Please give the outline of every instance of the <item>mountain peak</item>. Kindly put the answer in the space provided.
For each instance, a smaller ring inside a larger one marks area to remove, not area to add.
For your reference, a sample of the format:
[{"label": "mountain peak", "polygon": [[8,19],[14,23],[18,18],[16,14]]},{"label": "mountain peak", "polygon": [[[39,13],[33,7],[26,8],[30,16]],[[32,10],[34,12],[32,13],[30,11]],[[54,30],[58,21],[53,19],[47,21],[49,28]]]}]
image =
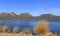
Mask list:
[{"label": "mountain peak", "polygon": [[18,16],[15,14],[17,13],[12,12],[8,14],[11,16],[14,17]]},{"label": "mountain peak", "polygon": [[48,14],[43,14],[39,16],[45,16],[48,17],[46,16],[52,17],[50,16],[54,16],[56,15]]},{"label": "mountain peak", "polygon": [[24,12],[19,15],[23,17],[29,16],[33,16],[27,12]]}]

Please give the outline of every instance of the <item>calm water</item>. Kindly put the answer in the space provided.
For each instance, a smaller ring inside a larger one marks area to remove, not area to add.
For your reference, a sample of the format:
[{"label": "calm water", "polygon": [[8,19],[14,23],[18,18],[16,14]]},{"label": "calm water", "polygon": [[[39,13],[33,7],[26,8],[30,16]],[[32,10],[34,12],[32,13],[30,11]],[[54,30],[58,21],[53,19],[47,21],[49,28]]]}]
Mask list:
[{"label": "calm water", "polygon": [[[39,21],[40,20],[0,20],[0,26],[4,26],[7,25],[10,29],[11,33],[13,29],[16,25],[18,28],[18,32],[22,31],[23,29],[30,28],[31,31],[33,32],[34,25],[35,27]],[[51,32],[60,32],[60,20],[48,20],[49,24],[49,28]]]}]

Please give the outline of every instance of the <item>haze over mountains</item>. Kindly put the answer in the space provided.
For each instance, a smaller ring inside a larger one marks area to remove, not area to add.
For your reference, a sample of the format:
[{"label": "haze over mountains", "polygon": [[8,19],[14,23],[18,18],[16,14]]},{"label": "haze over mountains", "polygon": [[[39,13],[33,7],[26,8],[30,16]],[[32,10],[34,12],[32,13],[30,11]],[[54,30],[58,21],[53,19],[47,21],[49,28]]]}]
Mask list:
[{"label": "haze over mountains", "polygon": [[23,20],[60,20],[60,16],[58,16],[51,14],[44,14],[37,16],[32,16],[31,14],[27,13],[20,13],[18,16],[16,13],[12,12],[10,13],[0,13],[0,20],[18,20],[16,19]]}]

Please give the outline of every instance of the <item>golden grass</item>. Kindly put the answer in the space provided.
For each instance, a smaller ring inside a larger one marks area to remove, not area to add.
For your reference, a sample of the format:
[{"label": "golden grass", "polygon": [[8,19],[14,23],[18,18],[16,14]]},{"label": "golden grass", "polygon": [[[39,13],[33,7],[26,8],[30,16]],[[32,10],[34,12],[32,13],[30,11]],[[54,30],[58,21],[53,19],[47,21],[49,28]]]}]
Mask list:
[{"label": "golden grass", "polygon": [[32,33],[28,27],[26,30],[24,30],[25,35],[28,36],[32,36]]},{"label": "golden grass", "polygon": [[17,29],[19,28],[15,27],[14,26],[13,33],[16,34],[17,33]]},{"label": "golden grass", "polygon": [[2,31],[2,26],[0,26],[0,34]]},{"label": "golden grass", "polygon": [[38,34],[46,34],[44,33],[49,32],[48,26],[48,22],[42,21],[38,23],[38,24],[34,29],[35,33]]},{"label": "golden grass", "polygon": [[30,34],[31,34],[31,32],[29,28],[28,28],[24,30],[25,33]]},{"label": "golden grass", "polygon": [[9,30],[8,26],[3,26],[2,29],[3,34],[4,33],[8,33],[9,31]]},{"label": "golden grass", "polygon": [[[0,33],[0,36],[32,36],[32,33],[29,28],[28,28],[24,30],[19,33],[17,33],[17,29],[19,28],[15,27],[14,26],[13,33],[7,33],[9,32],[9,28],[7,26],[3,26],[2,29],[2,33]],[[35,33],[39,35],[37,36],[40,36],[48,32],[49,32],[48,26],[48,22],[42,21],[38,23],[39,24],[35,26],[37,27],[34,28]],[[1,30],[0,29],[0,31],[1,31]]]},{"label": "golden grass", "polygon": [[[10,33],[0,33],[0,36],[32,36],[32,34],[26,34],[23,32],[21,32],[16,34]],[[57,35],[53,35],[50,33],[46,33],[48,34],[43,34],[45,35],[41,34],[37,35],[38,36],[55,36]]]}]

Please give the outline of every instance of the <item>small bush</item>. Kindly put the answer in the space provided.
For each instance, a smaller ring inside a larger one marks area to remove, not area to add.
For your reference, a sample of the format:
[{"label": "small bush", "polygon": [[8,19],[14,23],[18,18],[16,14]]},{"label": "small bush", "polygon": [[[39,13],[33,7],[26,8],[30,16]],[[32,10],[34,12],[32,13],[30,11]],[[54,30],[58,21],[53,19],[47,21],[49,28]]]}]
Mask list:
[{"label": "small bush", "polygon": [[8,26],[3,26],[2,28],[2,32],[5,33],[9,32],[9,30]]},{"label": "small bush", "polygon": [[49,31],[48,26],[48,22],[42,21],[38,23],[38,24],[34,29],[34,30],[36,34],[40,34],[40,33],[44,34]]},{"label": "small bush", "polygon": [[2,26],[0,26],[0,34],[2,31]]},{"label": "small bush", "polygon": [[13,32],[14,34],[17,33],[17,29],[19,28],[15,27],[14,26]]}]

